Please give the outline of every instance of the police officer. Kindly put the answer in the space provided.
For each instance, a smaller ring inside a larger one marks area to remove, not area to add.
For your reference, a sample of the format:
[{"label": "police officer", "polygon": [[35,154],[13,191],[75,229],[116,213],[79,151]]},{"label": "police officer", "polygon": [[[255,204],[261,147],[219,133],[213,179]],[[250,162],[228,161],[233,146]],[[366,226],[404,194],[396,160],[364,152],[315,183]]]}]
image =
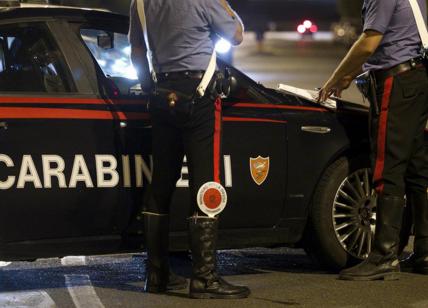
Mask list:
[{"label": "police officer", "polygon": [[[145,290],[156,293],[187,287],[184,279],[175,275],[169,270],[168,259],[168,245],[169,217],[171,198],[180,175],[184,155],[186,155],[189,171],[190,192],[189,235],[193,266],[189,294],[193,298],[243,298],[248,296],[250,292],[248,288],[229,284],[216,273],[216,244],[218,224],[218,217],[207,217],[198,207],[196,199],[201,188],[210,183],[220,183],[221,117],[221,101],[216,91],[212,91],[212,86],[202,98],[195,97],[194,102],[180,100],[179,95],[170,97],[170,104],[166,105],[155,101],[150,102],[150,109],[152,120],[152,132],[153,174],[150,198],[145,207],[144,217],[148,264]],[[243,26],[240,19],[225,0],[146,0],[144,5],[149,45],[153,55],[153,63],[157,78],[157,88],[173,89],[187,97],[195,94],[212,56],[215,40],[219,35],[236,45],[243,41]],[[150,92],[151,79],[146,55],[147,49],[138,12],[139,1],[134,0],[131,5],[131,20],[129,37],[132,48],[132,59],[137,69],[143,89]],[[214,191],[207,202],[213,198],[223,198],[219,191]]]},{"label": "police officer", "polygon": [[[373,183],[378,195],[376,230],[371,252],[366,260],[357,266],[344,270],[340,274],[340,279],[353,280],[398,279],[400,267],[397,257],[397,252],[404,205],[404,195],[407,190],[407,199],[413,204],[416,214],[415,229],[416,237],[414,270],[424,273],[428,273],[428,205],[427,198],[428,176],[428,165],[426,152],[424,146],[424,131],[428,116],[428,79],[424,60],[421,56],[421,41],[409,0],[365,0],[363,6],[364,31],[319,93],[319,100],[323,101],[333,94],[339,97],[344,89],[348,88],[352,80],[363,71],[370,71],[375,81],[371,97],[371,110],[370,131],[371,135]],[[423,15],[426,16],[426,0],[418,0]]]}]

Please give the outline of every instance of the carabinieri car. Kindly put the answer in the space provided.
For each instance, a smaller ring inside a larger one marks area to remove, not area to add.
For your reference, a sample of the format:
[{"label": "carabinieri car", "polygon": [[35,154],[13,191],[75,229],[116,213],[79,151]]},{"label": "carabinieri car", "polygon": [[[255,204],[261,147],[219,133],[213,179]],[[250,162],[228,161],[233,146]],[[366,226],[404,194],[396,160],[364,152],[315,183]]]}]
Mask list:
[{"label": "carabinieri car", "polygon": [[[151,129],[146,97],[141,92],[129,58],[130,48],[127,39],[129,18],[106,11],[29,4],[0,8],[0,260],[33,260],[38,258],[82,254],[101,254],[138,251],[144,249],[141,214],[143,197],[151,178]],[[365,107],[337,100],[337,110],[333,111],[290,93],[267,88],[255,82],[231,66],[219,62],[219,69],[228,73],[234,82],[228,97],[223,100],[223,181],[228,193],[229,204],[221,216],[219,248],[233,248],[255,246],[302,245],[325,266],[340,268],[355,260],[365,258],[371,248],[375,219],[375,204],[370,186],[369,151],[367,127],[368,111]],[[187,168],[185,160],[172,207],[171,243],[173,250],[187,249],[186,218],[188,211]]]}]

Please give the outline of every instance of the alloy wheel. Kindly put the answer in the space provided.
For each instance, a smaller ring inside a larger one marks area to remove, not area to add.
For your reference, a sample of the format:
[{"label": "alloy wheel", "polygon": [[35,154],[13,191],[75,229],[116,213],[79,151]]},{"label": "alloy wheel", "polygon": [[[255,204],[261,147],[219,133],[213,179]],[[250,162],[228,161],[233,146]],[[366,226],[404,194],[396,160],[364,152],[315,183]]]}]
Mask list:
[{"label": "alloy wheel", "polygon": [[335,195],[332,213],[334,230],[337,238],[344,250],[352,256],[359,259],[365,259],[371,250],[374,236],[376,221],[376,200],[375,195],[371,187],[370,171],[367,167],[354,172],[344,179]]}]

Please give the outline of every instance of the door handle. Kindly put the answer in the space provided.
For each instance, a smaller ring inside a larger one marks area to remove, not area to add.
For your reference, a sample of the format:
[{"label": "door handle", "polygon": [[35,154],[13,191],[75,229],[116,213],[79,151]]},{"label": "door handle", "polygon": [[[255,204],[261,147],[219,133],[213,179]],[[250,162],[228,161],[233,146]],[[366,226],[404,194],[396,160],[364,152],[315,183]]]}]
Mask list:
[{"label": "door handle", "polygon": [[0,122],[0,129],[8,130],[6,129],[8,129],[8,125],[7,122]]}]

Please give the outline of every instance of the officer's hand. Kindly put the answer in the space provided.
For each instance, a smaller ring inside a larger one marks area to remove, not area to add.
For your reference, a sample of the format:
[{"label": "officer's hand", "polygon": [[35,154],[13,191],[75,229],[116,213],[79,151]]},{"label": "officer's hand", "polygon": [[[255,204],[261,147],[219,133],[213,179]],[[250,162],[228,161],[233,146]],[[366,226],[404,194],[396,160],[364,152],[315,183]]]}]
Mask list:
[{"label": "officer's hand", "polygon": [[333,95],[339,98],[340,98],[343,91],[347,89],[350,85],[353,79],[351,76],[346,76],[339,80],[335,80],[333,77],[328,80],[324,86],[320,89],[317,100],[319,102],[324,102]]}]

